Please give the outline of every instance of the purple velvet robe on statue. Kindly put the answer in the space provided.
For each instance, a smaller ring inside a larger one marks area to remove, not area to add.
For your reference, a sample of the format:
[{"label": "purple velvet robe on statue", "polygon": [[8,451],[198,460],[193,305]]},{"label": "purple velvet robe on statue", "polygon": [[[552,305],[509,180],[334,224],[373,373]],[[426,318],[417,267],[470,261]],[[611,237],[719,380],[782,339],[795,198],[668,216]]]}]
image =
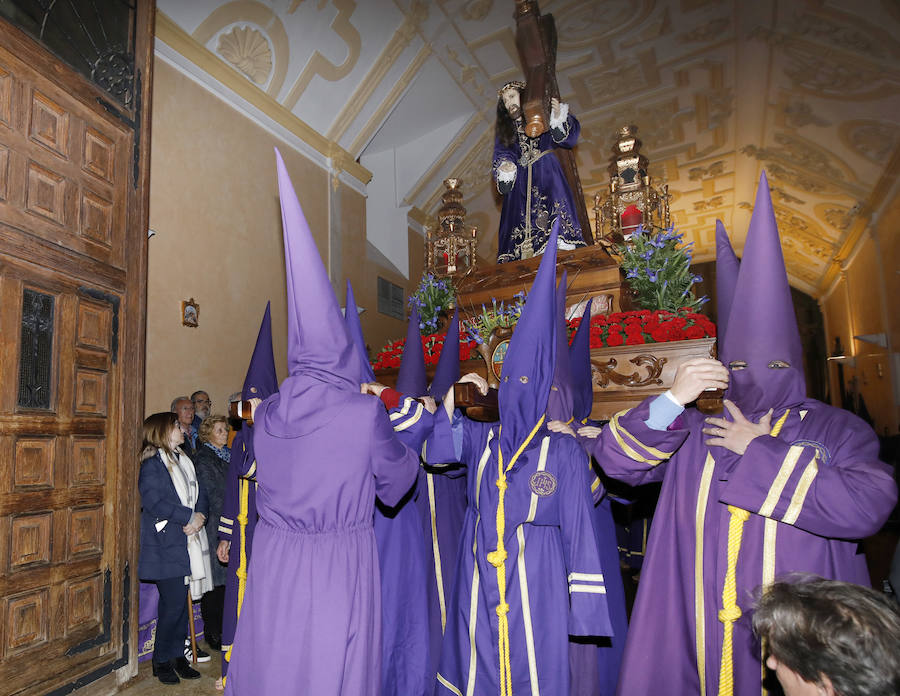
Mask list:
[{"label": "purple velvet robe on statue", "polygon": [[[571,249],[585,244],[577,214],[573,195],[558,159],[551,151],[555,148],[573,148],[577,142],[581,127],[573,115],[569,115],[561,130],[549,130],[537,138],[529,138],[519,124],[517,141],[508,146],[496,141],[492,160],[493,176],[497,180],[497,168],[504,160],[516,164],[517,170],[511,190],[504,194],[499,228],[498,251],[498,264],[543,254],[553,224],[558,221],[558,242],[560,248]],[[528,184],[530,170],[531,184],[530,209],[530,227],[526,212],[529,208]],[[532,251],[523,255],[523,245]]]}]

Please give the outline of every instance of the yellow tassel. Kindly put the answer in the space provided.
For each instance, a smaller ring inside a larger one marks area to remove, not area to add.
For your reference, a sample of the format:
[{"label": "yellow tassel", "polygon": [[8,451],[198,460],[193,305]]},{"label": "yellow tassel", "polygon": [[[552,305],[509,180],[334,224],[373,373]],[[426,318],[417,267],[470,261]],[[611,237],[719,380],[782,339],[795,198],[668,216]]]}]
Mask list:
[{"label": "yellow tassel", "polygon": [[[539,420],[530,433],[514,454],[508,465],[504,467],[503,453],[498,444],[498,477],[496,484],[499,491],[496,522],[498,541],[496,550],[487,554],[487,561],[497,569],[497,578],[499,601],[496,611],[498,618],[498,636],[500,679],[500,696],[512,696],[512,685],[508,618],[509,606],[506,602],[506,586],[505,563],[508,556],[504,545],[505,525],[505,493],[508,487],[506,475],[511,469],[544,422],[544,415]],[[502,425],[498,433],[502,434]]]},{"label": "yellow tassel", "polygon": [[[742,538],[743,528],[750,515],[748,511],[734,506],[728,505],[730,515],[727,545],[727,564],[722,597],[722,608],[718,613],[718,620],[723,623],[723,638],[720,667],[719,686],[719,696],[734,696],[733,657],[733,624],[743,615],[736,601],[736,569]],[[774,438],[780,433],[790,412],[789,408],[771,429],[769,435]]]}]

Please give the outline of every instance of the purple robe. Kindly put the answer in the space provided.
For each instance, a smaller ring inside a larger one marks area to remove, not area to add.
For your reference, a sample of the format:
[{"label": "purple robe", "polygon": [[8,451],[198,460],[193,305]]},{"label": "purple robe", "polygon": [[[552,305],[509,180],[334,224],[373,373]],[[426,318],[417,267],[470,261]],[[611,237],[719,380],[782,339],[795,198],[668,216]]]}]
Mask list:
[{"label": "purple robe", "polygon": [[[381,696],[422,696],[431,692],[434,674],[429,672],[430,663],[428,614],[426,546],[415,501],[422,493],[414,483],[411,488],[396,505],[389,507],[376,500],[374,524],[381,578],[382,616],[382,655]],[[397,438],[414,452],[420,451],[422,443],[432,426],[432,417],[419,402],[406,396],[397,407],[388,413]]]},{"label": "purple robe", "polygon": [[[511,190],[504,194],[499,228],[498,251],[498,264],[538,255],[544,252],[554,222],[558,220],[558,243],[560,248],[569,249],[585,245],[573,195],[558,159],[551,151],[555,148],[573,148],[579,138],[580,126],[575,116],[569,115],[561,131],[549,130],[537,138],[528,138],[519,122],[517,141],[508,146],[496,141],[492,163],[493,175],[497,180],[497,168],[504,160],[516,164],[517,170]],[[529,171],[531,183],[530,210],[528,193]],[[523,245],[531,250],[523,255]]]},{"label": "purple robe", "polygon": [[245,423],[242,430],[237,433],[232,444],[232,456],[227,475],[224,502],[218,530],[218,539],[231,542],[225,587],[222,641],[222,675],[227,675],[238,618],[245,589],[241,590],[242,580],[246,589],[247,572],[252,551],[253,536],[257,520],[256,495],[256,468],[255,459],[246,460],[245,434],[252,434],[252,426]]},{"label": "purple robe", "polygon": [[438,669],[442,643],[447,619],[447,607],[451,594],[459,544],[466,508],[466,485],[465,468],[457,467],[436,469],[426,466],[420,469],[416,501],[426,545],[428,622],[429,626],[429,665],[430,683],[433,687]]},{"label": "purple robe", "polygon": [[375,695],[380,691],[381,643],[381,603],[378,559],[373,527],[373,510],[376,493],[385,504],[395,505],[414,483],[419,458],[396,438],[381,402],[368,396],[347,394],[339,417],[296,437],[275,437],[268,433],[269,409],[278,396],[269,398],[257,409],[254,436],[258,483],[257,502],[259,515],[242,614],[238,624],[226,687],[226,695],[260,694]]},{"label": "purple robe", "polygon": [[[639,406],[616,415],[592,446],[593,453],[607,474],[633,485],[662,480],[662,488],[630,626],[618,694],[633,696],[664,694],[718,694],[721,674],[733,675],[733,693],[743,696],[761,692],[762,669],[760,647],[752,635],[749,612],[754,589],[786,573],[803,572],[864,585],[869,582],[865,561],[856,540],[878,531],[896,501],[896,488],[889,468],[878,460],[878,441],[871,429],[852,414],[809,399],[788,414],[778,435],[754,438],[743,456],[704,444],[703,414],[689,409],[666,431],[651,430],[646,424],[651,398]],[[735,593],[725,592],[729,539],[738,552],[734,569]],[[731,659],[723,651],[724,637],[733,619]],[[773,425],[783,414],[783,409],[775,411]]]},{"label": "purple robe", "polygon": [[[603,574],[591,522],[592,506],[587,458],[575,439],[539,428],[507,475],[508,486],[504,499],[506,601],[509,607],[510,669],[513,693],[568,694],[569,685],[568,635],[609,635],[610,631]],[[498,470],[498,426],[457,418],[452,429],[444,418],[436,418],[434,436],[428,441],[427,458],[432,463],[457,459],[467,465],[468,502],[455,574],[456,578],[449,605],[437,687],[437,694],[499,694],[498,607],[499,596],[497,570],[487,557],[497,546],[497,518],[499,491],[495,484]],[[458,452],[453,439],[462,446]]]}]

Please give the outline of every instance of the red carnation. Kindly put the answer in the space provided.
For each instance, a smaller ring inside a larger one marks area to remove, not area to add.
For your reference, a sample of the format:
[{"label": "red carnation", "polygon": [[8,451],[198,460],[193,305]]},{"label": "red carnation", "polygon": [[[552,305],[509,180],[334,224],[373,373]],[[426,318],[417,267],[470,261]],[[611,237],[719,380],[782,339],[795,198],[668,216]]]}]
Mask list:
[{"label": "red carnation", "polygon": [[620,334],[611,332],[607,339],[607,345],[611,347],[620,346],[624,344],[624,338]]}]

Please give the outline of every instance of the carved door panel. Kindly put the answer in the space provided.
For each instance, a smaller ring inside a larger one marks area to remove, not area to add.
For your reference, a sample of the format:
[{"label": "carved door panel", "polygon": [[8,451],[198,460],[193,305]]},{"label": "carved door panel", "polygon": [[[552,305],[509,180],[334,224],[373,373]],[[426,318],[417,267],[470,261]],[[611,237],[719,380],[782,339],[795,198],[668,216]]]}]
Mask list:
[{"label": "carved door panel", "polygon": [[[0,19],[0,686],[0,692],[14,694],[68,693],[75,687],[101,679],[115,685],[114,669],[135,670],[134,630],[129,619],[135,608],[133,568],[136,556],[136,474],[142,412],[146,274],[147,143],[139,143],[140,124],[146,119],[132,97],[89,82],[24,33]],[[147,27],[152,8],[139,3],[140,26]]]}]

